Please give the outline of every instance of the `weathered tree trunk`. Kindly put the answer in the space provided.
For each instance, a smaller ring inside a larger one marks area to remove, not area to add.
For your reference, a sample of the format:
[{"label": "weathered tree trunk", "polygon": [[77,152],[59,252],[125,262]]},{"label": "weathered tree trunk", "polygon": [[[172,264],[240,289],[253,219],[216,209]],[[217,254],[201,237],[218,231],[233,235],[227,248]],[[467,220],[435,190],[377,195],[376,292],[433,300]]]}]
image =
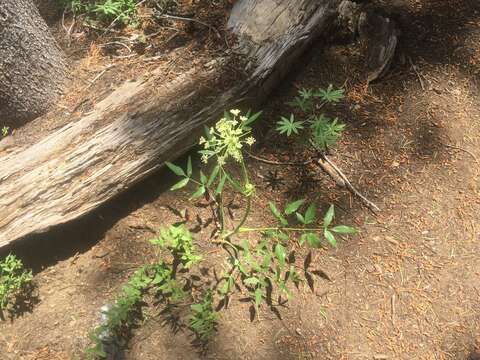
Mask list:
[{"label": "weathered tree trunk", "polygon": [[135,82],[127,82],[95,107],[92,113],[64,127],[27,149],[15,151],[0,159],[0,247],[34,232],[42,232],[53,226],[75,219],[99,206],[161,167],[164,162],[175,158],[190,148],[198,139],[197,135],[203,124],[216,120],[223,110],[236,106],[241,98],[247,105],[259,104],[291,68],[292,64],[333,19],[338,4],[338,0],[239,0],[233,8],[229,22],[230,29],[239,36],[240,48],[247,56],[249,75],[243,82],[232,84],[228,90],[222,89],[217,80],[220,74],[230,73],[227,57],[194,68],[166,84],[159,71]]},{"label": "weathered tree trunk", "polygon": [[41,18],[37,9],[31,0],[1,0],[0,5],[0,125],[8,124],[13,126],[17,126],[46,112],[51,104],[55,101],[61,90],[65,73],[65,65],[62,54],[43,19]]}]

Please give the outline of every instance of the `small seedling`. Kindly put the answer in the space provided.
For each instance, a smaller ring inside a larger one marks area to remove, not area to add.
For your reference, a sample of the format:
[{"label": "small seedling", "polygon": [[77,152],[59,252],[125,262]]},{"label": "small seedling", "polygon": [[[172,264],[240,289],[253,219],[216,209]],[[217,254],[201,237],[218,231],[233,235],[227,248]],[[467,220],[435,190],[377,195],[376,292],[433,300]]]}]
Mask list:
[{"label": "small seedling", "polygon": [[208,290],[202,301],[202,302],[191,305],[192,314],[190,318],[190,326],[198,338],[202,341],[207,341],[214,333],[218,318],[219,317],[218,313],[213,310],[213,298],[212,291]]},{"label": "small seedling", "polygon": [[9,254],[4,260],[0,261],[0,312],[6,309],[8,305],[14,301],[16,296],[26,289],[33,279],[32,272],[25,270],[22,261],[12,254]]},{"label": "small seedling", "polygon": [[288,137],[292,135],[302,135],[304,139],[303,143],[310,145],[316,151],[323,153],[327,152],[329,148],[333,147],[341,136],[346,126],[340,123],[338,119],[330,119],[322,113],[318,114],[317,111],[327,104],[337,103],[344,98],[344,91],[341,89],[334,89],[331,84],[327,89],[320,89],[316,91],[309,89],[305,89],[299,90],[298,94],[293,101],[286,103],[299,110],[303,116],[302,120],[295,119],[295,114],[290,114],[289,118],[282,116],[278,122],[276,129],[280,134],[284,134]]},{"label": "small seedling", "polygon": [[1,132],[2,130],[2,136],[5,137],[9,134],[9,132],[10,128],[6,126],[3,126]]}]

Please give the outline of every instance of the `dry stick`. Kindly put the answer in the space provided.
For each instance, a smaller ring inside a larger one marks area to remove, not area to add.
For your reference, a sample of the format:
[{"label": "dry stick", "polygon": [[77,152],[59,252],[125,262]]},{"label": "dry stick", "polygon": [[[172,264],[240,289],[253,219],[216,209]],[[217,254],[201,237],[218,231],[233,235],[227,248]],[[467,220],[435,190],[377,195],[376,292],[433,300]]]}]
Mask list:
[{"label": "dry stick", "polygon": [[213,26],[199,20],[198,19],[190,18],[176,16],[164,14],[160,16],[167,19],[175,20],[195,22],[207,27],[211,30],[214,31],[218,38],[220,39],[222,38],[218,30],[214,27]]},{"label": "dry stick", "polygon": [[304,166],[312,162],[312,160],[308,160],[303,162],[281,162],[270,160],[256,156],[248,152],[246,152],[248,156],[258,161],[273,165],[285,165],[300,166]]},{"label": "dry stick", "polygon": [[103,70],[91,81],[90,80],[90,84],[85,88],[85,90],[90,88],[104,73],[105,75],[105,72],[111,67],[107,67],[107,68]]},{"label": "dry stick", "polygon": [[446,147],[459,150],[464,152],[470,155],[475,161],[478,165],[479,162],[477,158],[473,153],[466,149],[453,145],[442,143],[442,145],[444,145]]},{"label": "dry stick", "polygon": [[368,208],[374,212],[379,212],[381,211],[379,207],[369,200],[357,190],[343,173],[326,155],[322,155],[322,159],[326,161],[338,174],[341,177],[345,184],[348,190],[361,199]]},{"label": "dry stick", "polygon": [[423,80],[417,69],[416,65],[414,65],[412,60],[410,56],[408,58],[411,65],[419,80],[421,85],[422,90],[425,91],[425,88]]}]

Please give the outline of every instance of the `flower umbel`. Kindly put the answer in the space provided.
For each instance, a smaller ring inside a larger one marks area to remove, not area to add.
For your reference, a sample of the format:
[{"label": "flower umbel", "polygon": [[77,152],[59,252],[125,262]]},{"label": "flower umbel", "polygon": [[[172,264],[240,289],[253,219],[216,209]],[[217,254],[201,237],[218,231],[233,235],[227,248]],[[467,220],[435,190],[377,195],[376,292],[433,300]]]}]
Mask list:
[{"label": "flower umbel", "polygon": [[208,138],[201,137],[199,143],[205,149],[201,151],[202,155],[202,161],[206,163],[211,156],[216,156],[220,166],[224,165],[230,157],[239,162],[243,161],[242,149],[245,143],[250,146],[256,141],[251,135],[250,137],[251,129],[244,124],[248,120],[248,116],[240,116],[240,110],[235,109],[225,114],[224,118],[220,119],[209,131]]}]

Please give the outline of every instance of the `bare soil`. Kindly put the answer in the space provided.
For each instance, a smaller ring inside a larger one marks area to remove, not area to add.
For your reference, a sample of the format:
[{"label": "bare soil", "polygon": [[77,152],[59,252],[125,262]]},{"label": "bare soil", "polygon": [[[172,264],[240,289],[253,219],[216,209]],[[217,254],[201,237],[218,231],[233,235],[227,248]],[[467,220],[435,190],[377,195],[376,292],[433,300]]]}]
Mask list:
[{"label": "bare soil", "polygon": [[[295,145],[276,136],[271,128],[279,116],[291,111],[285,104],[302,87],[345,86],[347,99],[343,104],[326,110],[342,119],[349,127],[332,157],[354,184],[384,211],[375,216],[316,168],[280,167],[249,160],[255,181],[259,186],[251,226],[271,222],[265,205],[270,200],[284,201],[301,195],[316,200],[325,210],[331,202],[337,206],[338,222],[356,225],[360,234],[340,242],[338,247],[314,251],[312,265],[325,275],[316,279],[313,289],[305,284],[290,302],[276,313],[265,307],[257,318],[251,319],[248,304],[236,296],[226,310],[222,310],[217,334],[204,350],[194,345],[192,333],[184,327],[174,328],[159,312],[162,308],[148,307],[128,346],[126,359],[404,359],[467,360],[475,350],[480,351],[480,160],[480,7],[475,0],[395,0],[384,6],[402,26],[402,42],[392,69],[387,77],[367,87],[364,58],[359,45],[354,43],[338,44],[318,43],[266,106],[262,124],[257,131],[256,155],[280,161],[302,158]],[[210,215],[200,202],[187,202],[187,192],[171,193],[166,190],[176,180],[164,170],[88,217],[17,244],[12,250],[34,269],[37,300],[10,320],[0,323],[1,359],[69,359],[79,355],[88,342],[88,332],[99,322],[99,308],[113,299],[119,288],[137,266],[155,258],[147,239],[154,236],[159,227],[181,220],[172,209],[186,209],[192,220],[192,230],[208,233],[205,223]],[[205,279],[213,277],[211,269],[222,259],[206,236],[201,236],[197,246],[207,260],[202,266]],[[264,182],[269,172],[277,170],[282,183],[273,190]],[[107,86],[111,82],[104,77],[91,86]],[[298,249],[297,259],[300,263],[306,254]],[[113,80],[123,72],[110,69]]]}]

